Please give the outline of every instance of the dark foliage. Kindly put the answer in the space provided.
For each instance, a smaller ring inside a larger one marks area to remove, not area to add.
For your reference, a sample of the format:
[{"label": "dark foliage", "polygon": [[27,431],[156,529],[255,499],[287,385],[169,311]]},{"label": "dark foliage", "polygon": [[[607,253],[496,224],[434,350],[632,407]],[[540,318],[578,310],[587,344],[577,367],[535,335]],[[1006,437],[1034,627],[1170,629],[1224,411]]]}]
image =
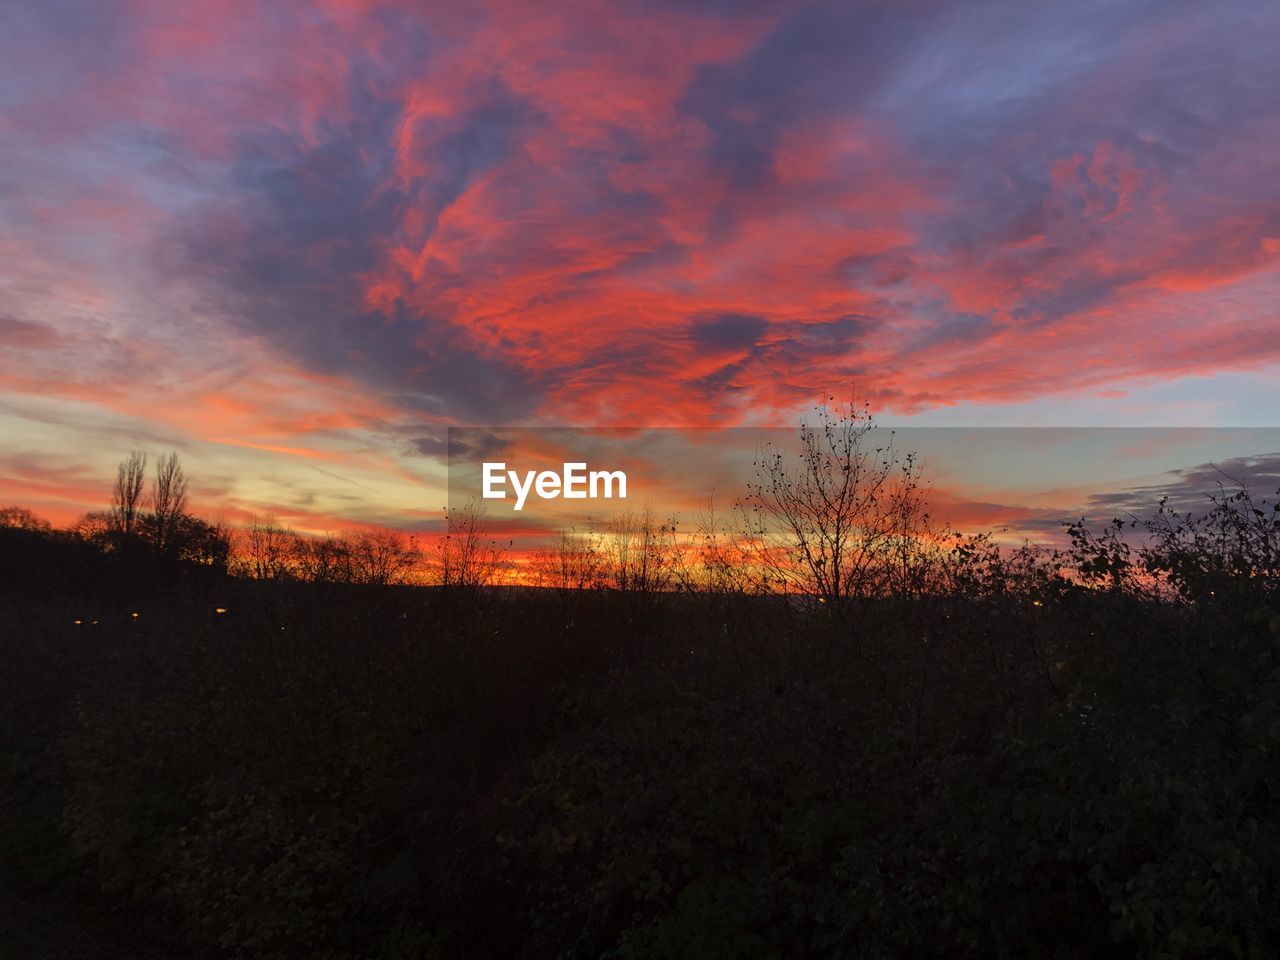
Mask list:
[{"label": "dark foliage", "polygon": [[[982,537],[959,541],[939,575],[950,589],[861,605],[855,646],[843,619],[803,616],[782,599],[711,593],[657,595],[642,621],[624,614],[617,592],[583,592],[566,619],[561,591],[421,588],[188,579],[133,606],[111,605],[103,592],[10,593],[3,608],[3,894],[12,907],[0,934],[11,954],[81,957],[534,957],[1019,956],[1270,957],[1280,952],[1280,678],[1274,507],[1225,495],[1205,519],[1156,516],[1144,547],[1078,525],[1068,555],[1003,554]],[[40,529],[4,530],[24,542],[33,584],[56,566],[96,583],[112,560]]]}]

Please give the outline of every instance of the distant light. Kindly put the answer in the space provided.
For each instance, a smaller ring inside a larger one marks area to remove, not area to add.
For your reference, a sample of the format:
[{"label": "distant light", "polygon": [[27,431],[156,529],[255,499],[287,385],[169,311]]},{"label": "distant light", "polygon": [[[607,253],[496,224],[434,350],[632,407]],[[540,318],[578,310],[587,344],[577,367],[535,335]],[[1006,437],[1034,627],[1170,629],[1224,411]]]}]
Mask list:
[{"label": "distant light", "polygon": [[131,617],[135,619],[139,618],[140,617],[140,613],[135,611],[131,613]]},{"label": "distant light", "polygon": [[76,625],[80,625],[82,624],[82,620],[80,619],[76,619],[72,622]]},{"label": "distant light", "polygon": [[93,625],[97,625],[99,622],[99,620],[95,619],[90,623]]},{"label": "distant light", "polygon": [[227,613],[227,608],[223,607],[215,607],[215,614],[223,614]]},{"label": "distant light", "polygon": [[1031,603],[1035,606],[1039,607],[1043,605],[1041,601],[1037,600],[1035,600]]}]

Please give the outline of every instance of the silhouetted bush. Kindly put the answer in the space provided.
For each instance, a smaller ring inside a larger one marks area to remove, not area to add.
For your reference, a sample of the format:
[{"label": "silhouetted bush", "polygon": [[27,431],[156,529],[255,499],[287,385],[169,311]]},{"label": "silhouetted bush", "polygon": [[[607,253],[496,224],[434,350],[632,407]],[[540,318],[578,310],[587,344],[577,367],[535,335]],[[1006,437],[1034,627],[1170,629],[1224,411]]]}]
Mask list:
[{"label": "silhouetted bush", "polygon": [[[411,957],[1267,957],[1280,955],[1280,623],[1276,507],[1242,492],[1220,494],[1198,518],[1163,512],[1099,530],[1075,523],[1063,551],[1001,549],[985,536],[942,541],[912,591],[862,597],[850,616],[833,617],[779,594],[667,590],[644,608],[643,644],[635,644],[635,598],[622,589],[500,588],[476,581],[432,589],[347,582],[187,577],[176,590],[148,578],[125,603],[102,583],[123,583],[125,557],[88,539],[26,524],[0,530],[8,595],[0,615],[7,656],[0,676],[3,822],[0,883],[21,922],[0,928],[12,951],[43,956],[396,958]],[[545,561],[548,576],[577,576],[583,542],[571,539]],[[188,557],[186,570],[218,569]]]}]

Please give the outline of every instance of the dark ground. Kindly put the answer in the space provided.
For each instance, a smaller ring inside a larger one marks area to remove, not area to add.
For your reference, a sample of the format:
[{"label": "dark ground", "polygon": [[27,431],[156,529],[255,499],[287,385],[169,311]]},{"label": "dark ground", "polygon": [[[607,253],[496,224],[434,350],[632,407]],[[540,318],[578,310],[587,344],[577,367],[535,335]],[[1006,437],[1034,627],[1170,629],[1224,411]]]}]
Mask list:
[{"label": "dark ground", "polygon": [[19,957],[776,957],[1025,956],[1266,957],[1280,955],[1280,667],[1274,595],[1249,589],[1195,604],[1155,603],[1135,595],[1043,584],[1039,591],[861,604],[845,620],[805,618],[783,603],[745,597],[328,587],[215,580],[177,583],[123,604],[24,590],[2,596],[0,955]]}]

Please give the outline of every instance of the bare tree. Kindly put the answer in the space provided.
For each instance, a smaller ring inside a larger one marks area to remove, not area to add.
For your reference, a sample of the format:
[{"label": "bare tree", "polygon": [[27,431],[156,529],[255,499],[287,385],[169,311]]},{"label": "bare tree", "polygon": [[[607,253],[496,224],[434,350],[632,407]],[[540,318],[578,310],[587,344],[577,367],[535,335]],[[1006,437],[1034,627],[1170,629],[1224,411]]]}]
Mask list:
[{"label": "bare tree", "polygon": [[660,523],[656,521],[650,507],[639,511],[625,511],[607,525],[602,540],[604,559],[604,584],[610,588],[629,593],[654,594],[668,590],[675,582],[679,557],[675,522]]},{"label": "bare tree", "polygon": [[161,457],[157,463],[151,494],[152,511],[150,519],[151,531],[156,549],[161,552],[169,552],[174,545],[175,536],[187,506],[187,480],[176,452]]},{"label": "bare tree", "polygon": [[254,516],[236,538],[236,568],[238,572],[255,579],[272,580],[288,579],[295,574],[293,564],[297,551],[297,534],[278,523],[275,518],[268,516]]},{"label": "bare tree", "polygon": [[16,529],[48,534],[52,529],[51,524],[28,509],[16,505],[0,508],[0,529]]},{"label": "bare tree", "polygon": [[319,537],[298,536],[293,542],[292,566],[301,580],[316,583],[341,583],[350,581],[349,558],[346,545],[341,538],[331,536]]},{"label": "bare tree", "polygon": [[143,451],[131,451],[130,457],[119,464],[112,499],[110,514],[110,530],[128,539],[140,532],[142,502],[147,458]]},{"label": "bare tree", "polygon": [[115,522],[114,513],[105,511],[93,511],[84,514],[75,521],[69,529],[72,534],[79,539],[93,544],[100,549],[107,548],[112,538]]},{"label": "bare tree", "polygon": [[448,528],[446,535],[436,544],[435,559],[439,582],[442,586],[472,588],[492,585],[496,580],[505,560],[507,550],[490,536],[483,518],[483,507],[472,502],[463,507],[448,510],[446,515]]},{"label": "bare tree", "polygon": [[679,566],[679,584],[684,591],[712,594],[737,594],[750,592],[753,585],[739,536],[730,524],[717,515],[713,501],[709,501],[706,508],[698,517],[696,532],[689,554]]},{"label": "bare tree", "polygon": [[561,531],[555,540],[549,545],[536,551],[531,558],[531,567],[534,581],[538,586],[565,591],[577,591],[589,589],[599,585],[603,569],[603,558],[598,537],[591,533],[580,533],[572,529]]},{"label": "bare tree", "polygon": [[817,426],[801,426],[799,454],[792,457],[766,447],[756,462],[756,475],[739,507],[743,537],[753,572],[765,589],[811,597],[834,612],[844,609],[850,600],[883,596],[912,589],[919,574],[917,541],[927,533],[928,516],[916,456],[896,450],[892,433],[882,435],[867,409],[850,404],[837,407],[819,406]]},{"label": "bare tree", "polygon": [[420,552],[414,540],[392,530],[376,529],[347,534],[343,539],[347,568],[347,582],[374,585],[402,584],[408,582],[419,562]]},{"label": "bare tree", "polygon": [[566,628],[571,627],[577,618],[578,600],[583,592],[601,585],[603,572],[603,554],[600,547],[600,538],[592,532],[581,533],[573,529],[561,531],[552,543],[536,551],[531,558],[530,565],[533,581],[537,586],[551,590],[559,601],[562,619]]}]

